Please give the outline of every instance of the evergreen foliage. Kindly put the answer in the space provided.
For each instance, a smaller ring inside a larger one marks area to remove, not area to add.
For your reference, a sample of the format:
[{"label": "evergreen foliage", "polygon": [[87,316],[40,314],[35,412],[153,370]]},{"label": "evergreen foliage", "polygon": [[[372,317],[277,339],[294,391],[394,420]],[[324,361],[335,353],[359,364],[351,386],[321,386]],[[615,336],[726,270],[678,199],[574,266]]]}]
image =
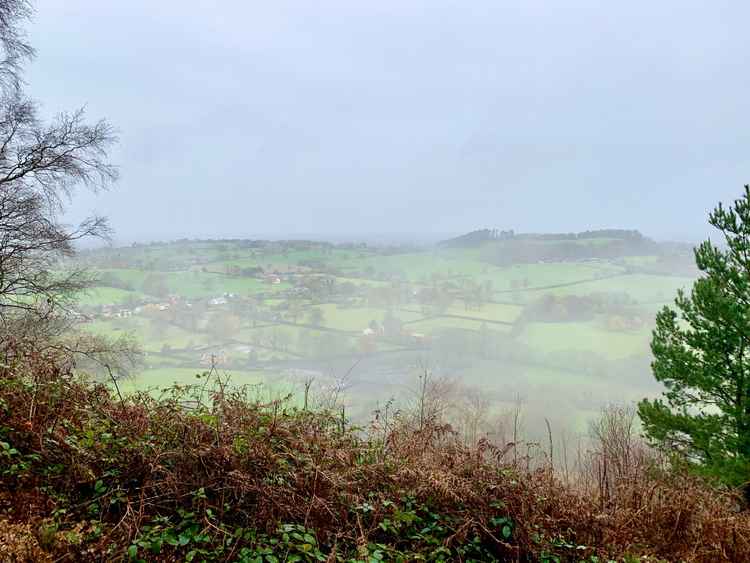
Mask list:
[{"label": "evergreen foliage", "polygon": [[696,281],[690,293],[679,292],[673,308],[667,306],[658,314],[651,346],[655,359],[652,365],[654,376],[667,387],[661,399],[641,401],[638,410],[647,436],[660,447],[677,454],[697,469],[733,486],[746,483],[750,474],[750,187],[746,186],[744,194],[730,209],[720,205],[709,215],[709,223],[722,233],[725,244],[720,247],[707,240],[695,249],[695,261],[703,275]]}]

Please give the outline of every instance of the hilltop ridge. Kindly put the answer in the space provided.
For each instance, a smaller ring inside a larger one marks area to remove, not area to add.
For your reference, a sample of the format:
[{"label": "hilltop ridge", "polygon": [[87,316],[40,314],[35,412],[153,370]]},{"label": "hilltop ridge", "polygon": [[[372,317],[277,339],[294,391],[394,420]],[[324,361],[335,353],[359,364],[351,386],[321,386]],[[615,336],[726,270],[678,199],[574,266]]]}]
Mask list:
[{"label": "hilltop ridge", "polygon": [[638,230],[620,229],[601,229],[578,232],[560,233],[517,233],[512,229],[506,230],[485,228],[476,230],[448,239],[439,242],[437,246],[446,247],[465,247],[478,246],[485,242],[515,240],[556,240],[560,241],[604,239],[635,241],[651,241]]}]

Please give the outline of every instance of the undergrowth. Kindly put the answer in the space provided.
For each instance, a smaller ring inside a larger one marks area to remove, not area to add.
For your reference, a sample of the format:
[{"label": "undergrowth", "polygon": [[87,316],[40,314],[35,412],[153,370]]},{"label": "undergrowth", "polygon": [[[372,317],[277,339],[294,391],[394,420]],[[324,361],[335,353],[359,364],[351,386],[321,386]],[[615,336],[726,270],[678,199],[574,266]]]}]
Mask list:
[{"label": "undergrowth", "polygon": [[283,401],[259,404],[215,374],[206,374],[191,386],[170,388],[159,398],[143,393],[121,398],[107,387],[75,378],[56,356],[15,352],[0,369],[0,504],[3,531],[19,525],[26,535],[8,560],[139,561],[333,562],[422,561],[588,561],[750,561],[750,519],[736,507],[734,496],[685,475],[654,469],[621,479],[605,502],[594,492],[563,486],[550,469],[524,471],[504,461],[504,451],[483,440],[473,448],[460,444],[449,427],[433,420],[416,426],[403,419],[384,431],[353,428],[335,414],[295,409]]}]

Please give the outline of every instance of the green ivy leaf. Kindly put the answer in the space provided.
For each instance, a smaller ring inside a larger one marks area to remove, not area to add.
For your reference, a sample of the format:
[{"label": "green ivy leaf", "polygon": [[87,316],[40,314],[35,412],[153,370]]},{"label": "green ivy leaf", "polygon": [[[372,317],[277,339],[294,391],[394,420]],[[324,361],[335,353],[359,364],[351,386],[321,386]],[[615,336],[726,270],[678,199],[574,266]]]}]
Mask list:
[{"label": "green ivy leaf", "polygon": [[505,524],[502,528],[502,534],[503,536],[506,540],[510,538],[512,534],[512,530],[511,526]]}]

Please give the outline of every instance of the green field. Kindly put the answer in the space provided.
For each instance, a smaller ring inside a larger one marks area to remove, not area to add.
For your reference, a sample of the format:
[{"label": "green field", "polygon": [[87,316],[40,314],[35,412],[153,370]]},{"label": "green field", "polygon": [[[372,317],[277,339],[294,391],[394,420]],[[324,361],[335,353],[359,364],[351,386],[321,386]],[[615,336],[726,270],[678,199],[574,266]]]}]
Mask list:
[{"label": "green field", "polygon": [[474,317],[474,318],[492,321],[507,322],[511,323],[516,321],[523,311],[523,307],[518,305],[498,303],[487,303],[482,305],[480,309],[471,309],[458,305],[453,305],[444,312],[449,315]]},{"label": "green field", "polygon": [[[146,369],[137,375],[123,380],[121,386],[123,390],[131,392],[142,389],[153,389],[160,390],[175,385],[202,385],[203,380],[198,376],[206,372],[207,366],[203,369],[193,368],[162,368]],[[256,385],[264,382],[264,376],[262,372],[254,372],[234,370],[229,374],[234,385]]]},{"label": "green field", "polygon": [[374,255],[353,259],[340,266],[346,271],[353,271],[362,272],[366,275],[393,277],[412,282],[429,282],[433,276],[448,278],[479,275],[490,267],[470,257],[463,256],[453,252],[424,252],[422,253],[410,253],[390,255]]},{"label": "green field", "polygon": [[411,323],[408,325],[410,329],[428,334],[433,334],[445,329],[459,329],[475,331],[479,331],[484,322],[483,320],[460,319],[442,316],[427,319]]},{"label": "green field", "polygon": [[[603,402],[652,393],[656,389],[648,373],[650,331],[656,310],[672,300],[679,288],[690,288],[692,277],[645,273],[666,258],[635,251],[633,255],[569,260],[537,260],[501,266],[496,263],[504,244],[484,244],[466,248],[389,249],[304,242],[247,243],[239,240],[146,245],[87,253],[86,262],[104,282],[81,297],[80,308],[92,321],[84,325],[85,330],[111,337],[132,333],[146,352],[144,370],[122,384],[129,390],[191,383],[213,355],[236,381],[299,394],[300,380],[280,373],[309,373],[324,395],[335,380],[350,371],[345,395],[350,411],[364,417],[372,408],[394,396],[408,397],[414,366],[427,365],[461,382],[461,388],[476,388],[494,404],[490,412],[499,416],[517,396],[524,396],[529,413],[566,420],[578,428]],[[534,240],[530,249],[579,249],[606,250],[614,240],[603,238],[577,241]],[[596,312],[575,316],[573,297],[596,303]],[[553,297],[549,319],[540,319],[538,306]],[[557,319],[559,306],[570,319]]]},{"label": "green field", "polygon": [[356,259],[362,254],[361,252],[344,250],[315,248],[302,250],[291,250],[287,252],[270,252],[266,253],[252,252],[250,257],[238,257],[230,259],[212,261],[208,263],[209,269],[213,270],[235,266],[243,268],[260,266],[269,271],[282,270],[292,267],[310,267],[305,265],[313,262],[325,264],[334,267],[347,264]]},{"label": "green field", "polygon": [[93,306],[111,304],[125,304],[132,301],[136,302],[146,297],[143,293],[135,291],[131,291],[118,288],[104,287],[95,287],[81,294],[79,298],[80,303],[85,306]]},{"label": "green field", "polygon": [[670,276],[635,274],[637,275],[627,275],[606,279],[593,281],[582,284],[554,289],[550,291],[559,295],[585,295],[595,293],[602,293],[625,294],[641,304],[660,303],[672,302],[677,293],[678,289],[689,289],[693,280],[689,278]]},{"label": "green field", "polygon": [[[324,314],[322,326],[334,329],[355,332],[361,332],[369,327],[371,320],[381,324],[387,312],[387,309],[372,308],[368,307],[346,308],[333,304],[323,304],[318,306]],[[398,318],[405,322],[416,320],[422,318],[422,314],[403,310],[398,310],[393,312]]]},{"label": "green field", "polygon": [[634,355],[646,355],[648,351],[648,344],[650,331],[645,328],[637,331],[623,332],[610,331],[603,328],[600,321],[574,323],[531,323],[526,325],[520,337],[519,341],[532,349],[547,352],[571,351],[576,352],[590,352],[611,359],[620,359]]},{"label": "green field", "polygon": [[[156,397],[168,394],[173,386],[192,387],[191,394],[208,396],[216,386],[216,375],[207,376],[209,369],[160,367],[144,370],[136,376],[123,379],[118,384],[123,394],[130,394],[140,391],[145,391]],[[297,396],[292,404],[298,404],[300,385],[271,373],[263,371],[247,371],[235,370],[227,371],[219,369],[216,373],[230,390],[242,390],[248,398],[265,402],[279,399],[289,395]]]},{"label": "green field", "polygon": [[623,273],[625,271],[620,267],[612,264],[602,263],[591,264],[587,263],[570,264],[566,263],[545,263],[541,264],[526,264],[500,268],[496,267],[485,274],[479,276],[479,280],[491,280],[496,290],[512,291],[511,285],[513,281],[528,281],[528,288],[532,290],[551,286],[583,282]]},{"label": "green field", "polygon": [[[261,292],[278,292],[289,287],[288,284],[270,285],[256,279],[250,278],[231,277],[222,273],[213,273],[196,270],[190,270],[182,272],[156,272],[137,269],[110,269],[101,271],[102,274],[113,276],[131,285],[134,289],[142,294],[149,294],[153,297],[160,298],[169,294],[173,294],[188,298],[211,297],[225,293],[236,293],[244,295],[251,295]],[[162,280],[164,285],[164,295],[157,295],[149,292],[148,283],[148,278],[156,278]],[[108,291],[119,291],[112,288],[102,288]]]}]

